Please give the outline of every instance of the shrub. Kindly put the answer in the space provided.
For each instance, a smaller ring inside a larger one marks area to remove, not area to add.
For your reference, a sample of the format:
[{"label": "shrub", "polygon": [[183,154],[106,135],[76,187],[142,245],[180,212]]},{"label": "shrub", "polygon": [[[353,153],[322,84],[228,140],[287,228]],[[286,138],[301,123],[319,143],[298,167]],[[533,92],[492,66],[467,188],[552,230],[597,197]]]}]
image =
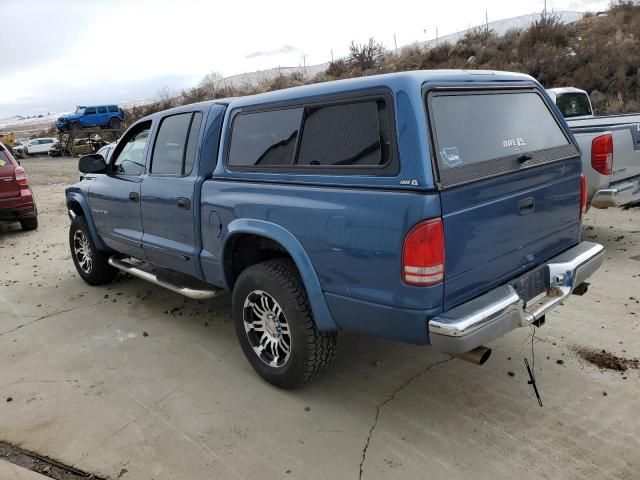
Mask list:
[{"label": "shrub", "polygon": [[386,51],[383,45],[372,38],[370,38],[368,42],[363,44],[357,44],[353,40],[349,48],[349,55],[346,61],[348,66],[363,73],[371,71],[377,70],[381,67],[384,60]]}]

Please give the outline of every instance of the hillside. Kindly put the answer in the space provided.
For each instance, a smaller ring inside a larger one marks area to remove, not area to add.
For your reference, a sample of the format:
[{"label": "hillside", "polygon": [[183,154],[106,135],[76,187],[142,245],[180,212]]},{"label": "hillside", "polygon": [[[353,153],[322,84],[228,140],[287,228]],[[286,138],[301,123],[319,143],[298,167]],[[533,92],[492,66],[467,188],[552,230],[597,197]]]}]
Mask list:
[{"label": "hillside", "polygon": [[[546,87],[575,86],[587,90],[591,95],[596,114],[619,113],[640,111],[640,0],[621,0],[613,3],[609,10],[598,15],[573,12],[552,13],[544,17],[540,15],[529,15],[493,22],[488,25],[449,35],[439,39],[403,47],[395,54],[373,39],[363,45],[351,43],[349,57],[328,63],[304,68],[279,68],[266,71],[243,74],[225,79],[214,73],[203,78],[199,85],[175,95],[161,91],[159,100],[125,106],[128,124],[143,116],[170,107],[211,99],[246,95],[306,84],[373,74],[410,70],[451,68],[503,70],[527,73],[538,79]],[[42,124],[40,134],[51,126]]]},{"label": "hillside", "polygon": [[614,2],[608,11],[598,15],[588,13],[583,16],[570,12],[533,17],[529,16],[517,17],[525,27],[517,27],[518,23],[497,23],[475,28],[451,38],[459,38],[454,44],[442,38],[436,45],[429,42],[402,48],[398,54],[392,53],[373,39],[364,45],[352,44],[349,57],[331,62],[324,71],[310,77],[297,68],[290,73],[285,71],[265,76],[256,82],[230,82],[212,77],[203,79],[200,85],[184,92],[179,96],[129,110],[129,120],[169,107],[202,100],[257,93],[310,83],[382,73],[410,70],[452,68],[504,70],[527,73],[538,79],[545,87],[576,86],[590,92],[597,114],[622,113],[640,110],[640,3],[636,0]]}]

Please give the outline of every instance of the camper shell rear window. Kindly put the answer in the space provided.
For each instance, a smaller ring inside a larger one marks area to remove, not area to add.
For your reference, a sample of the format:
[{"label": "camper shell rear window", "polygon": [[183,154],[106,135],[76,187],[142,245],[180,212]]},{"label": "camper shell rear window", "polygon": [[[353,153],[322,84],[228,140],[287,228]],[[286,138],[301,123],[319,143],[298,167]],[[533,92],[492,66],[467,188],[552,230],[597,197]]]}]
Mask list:
[{"label": "camper shell rear window", "polygon": [[532,89],[491,90],[433,90],[426,97],[434,148],[432,153],[438,168],[441,185],[445,187],[466,183],[479,179],[500,175],[550,162],[576,157],[578,152],[539,93]]}]

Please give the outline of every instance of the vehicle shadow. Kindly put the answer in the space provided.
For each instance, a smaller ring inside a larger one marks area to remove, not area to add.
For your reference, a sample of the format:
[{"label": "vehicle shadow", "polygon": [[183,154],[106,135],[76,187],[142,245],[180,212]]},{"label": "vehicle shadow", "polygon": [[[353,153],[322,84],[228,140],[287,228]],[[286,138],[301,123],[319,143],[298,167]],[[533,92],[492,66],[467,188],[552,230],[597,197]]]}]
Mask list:
[{"label": "vehicle shadow", "polygon": [[3,239],[4,236],[14,236],[20,233],[25,233],[21,226],[19,222],[0,222],[0,239]]}]

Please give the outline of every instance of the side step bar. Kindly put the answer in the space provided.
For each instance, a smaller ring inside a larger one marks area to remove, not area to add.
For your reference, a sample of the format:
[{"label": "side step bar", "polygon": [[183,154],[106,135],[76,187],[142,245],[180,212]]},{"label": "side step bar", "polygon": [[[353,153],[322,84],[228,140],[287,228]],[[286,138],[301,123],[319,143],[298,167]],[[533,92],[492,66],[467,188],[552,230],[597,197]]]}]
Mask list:
[{"label": "side step bar", "polygon": [[210,290],[191,288],[176,282],[171,282],[167,280],[158,278],[156,274],[142,269],[126,261],[126,257],[119,255],[115,255],[109,258],[108,263],[112,266],[127,273],[174,292],[195,300],[201,300],[210,299],[221,295],[224,291],[220,289]]}]

